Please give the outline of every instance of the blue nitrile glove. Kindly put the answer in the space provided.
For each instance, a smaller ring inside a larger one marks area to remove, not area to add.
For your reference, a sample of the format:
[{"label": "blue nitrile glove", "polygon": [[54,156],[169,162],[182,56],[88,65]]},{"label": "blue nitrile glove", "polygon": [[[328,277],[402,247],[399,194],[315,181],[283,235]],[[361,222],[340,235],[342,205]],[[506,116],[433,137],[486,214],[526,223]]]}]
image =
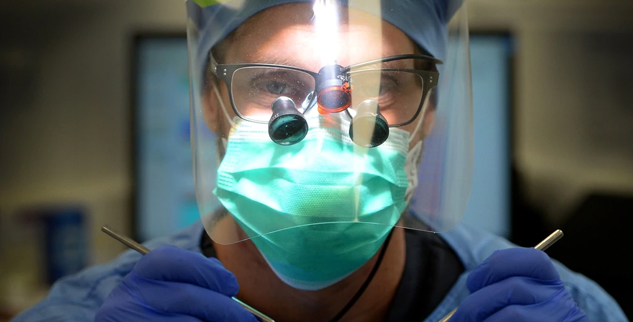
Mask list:
[{"label": "blue nitrile glove", "polygon": [[589,322],[588,318],[578,306],[564,286],[555,268],[547,255],[542,251],[531,248],[512,248],[495,252],[480,265],[471,272],[467,280],[467,286],[471,294],[464,299],[449,322],[483,321],[488,322],[505,321],[522,322],[526,321],[571,322]]},{"label": "blue nitrile glove", "polygon": [[138,262],[133,269],[109,295],[97,313],[95,322],[132,322],[141,321],[164,322],[217,322],[232,321],[257,322],[256,318],[231,298],[238,293],[238,284],[234,275],[223,267],[219,260],[205,257],[201,254],[172,247],[161,247],[151,251]]}]

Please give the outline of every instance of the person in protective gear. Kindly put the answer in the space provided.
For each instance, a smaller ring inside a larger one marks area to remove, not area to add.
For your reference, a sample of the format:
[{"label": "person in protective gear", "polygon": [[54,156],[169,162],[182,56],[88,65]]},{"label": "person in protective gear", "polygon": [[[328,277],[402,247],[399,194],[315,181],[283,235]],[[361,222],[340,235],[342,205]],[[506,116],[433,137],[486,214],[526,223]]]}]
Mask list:
[{"label": "person in protective gear", "polygon": [[109,264],[94,267],[56,283],[45,300],[17,317],[14,321],[257,321],[256,317],[231,298],[236,297],[277,321],[438,321],[455,308],[459,308],[449,321],[627,321],[617,303],[593,281],[573,272],[537,249],[517,247],[504,239],[458,223],[467,201],[472,133],[467,29],[460,0],[304,1],[275,0],[191,1],[187,1],[189,20],[192,130],[196,185],[201,221],[180,233],[144,244],[151,250],[144,258],[130,250]]}]

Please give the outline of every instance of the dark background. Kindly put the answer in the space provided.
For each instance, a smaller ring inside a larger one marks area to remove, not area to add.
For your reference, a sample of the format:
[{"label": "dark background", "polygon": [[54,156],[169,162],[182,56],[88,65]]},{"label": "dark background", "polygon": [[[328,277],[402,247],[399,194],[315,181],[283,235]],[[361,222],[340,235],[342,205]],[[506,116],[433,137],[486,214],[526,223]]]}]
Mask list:
[{"label": "dark background", "polygon": [[[0,310],[9,315],[28,307],[45,295],[48,288],[41,270],[43,257],[38,237],[41,233],[39,219],[25,216],[25,209],[49,209],[47,205],[80,205],[85,214],[86,245],[90,264],[103,263],[115,257],[124,248],[98,231],[106,223],[130,235],[134,176],[131,153],[130,113],[131,59],[133,37],[140,32],[182,32],[185,27],[185,10],[181,0],[37,0],[31,1],[5,0],[0,3],[0,234]],[[633,305],[628,291],[633,285],[627,266],[632,243],[628,236],[631,225],[633,185],[633,68],[633,2],[626,0],[591,0],[529,1],[473,0],[468,2],[470,23],[473,30],[496,30],[512,33],[517,43],[515,62],[512,146],[515,181],[512,203],[512,240],[523,246],[532,246],[556,228],[564,229],[566,236],[547,252],[573,269],[594,279],[616,298],[629,316],[633,315]]]}]

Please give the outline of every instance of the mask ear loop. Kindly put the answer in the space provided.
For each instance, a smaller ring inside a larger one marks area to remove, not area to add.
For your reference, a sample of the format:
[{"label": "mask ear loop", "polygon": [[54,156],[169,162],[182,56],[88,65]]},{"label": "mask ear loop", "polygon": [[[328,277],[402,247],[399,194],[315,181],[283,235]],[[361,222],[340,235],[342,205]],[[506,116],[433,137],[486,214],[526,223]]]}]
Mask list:
[{"label": "mask ear loop", "polygon": [[427,102],[424,102],[423,105],[422,109],[420,113],[420,117],[414,130],[410,135],[408,141],[410,144],[419,130],[424,119],[427,108],[429,104],[427,98]]},{"label": "mask ear loop", "polygon": [[[405,170],[409,182],[405,195],[405,201],[408,205],[413,196],[413,193],[418,184],[418,169],[422,156],[424,141],[424,137],[418,142],[416,143],[414,147],[409,150],[405,163]],[[423,122],[429,104],[428,99],[423,105],[420,118],[414,130],[409,137],[408,141],[410,144],[419,130]]]},{"label": "mask ear loop", "polygon": [[[222,111],[223,115],[233,129],[236,125],[236,122],[230,118],[223,100],[219,90],[216,82],[212,82],[212,87]],[[223,149],[223,153],[217,154],[223,156],[228,144],[228,139],[220,135],[218,137],[222,143]],[[221,122],[220,123],[219,129],[221,133],[225,132]]]},{"label": "mask ear loop", "polygon": [[224,102],[221,98],[221,95],[218,88],[217,83],[213,82],[212,86],[217,98],[219,105],[220,103],[221,109],[226,119],[232,127],[234,127],[236,123],[230,118],[225,106]]},{"label": "mask ear loop", "polygon": [[[228,139],[223,136],[226,131],[225,130],[222,122],[218,122],[218,128],[219,132],[218,139],[216,144],[217,148],[218,165],[222,159],[225,154],[228,143]],[[211,84],[217,100],[221,108],[223,114],[225,118],[233,129],[236,125],[236,122],[230,118],[223,100],[217,85],[216,81],[212,81]],[[220,112],[218,110],[218,117]]]}]

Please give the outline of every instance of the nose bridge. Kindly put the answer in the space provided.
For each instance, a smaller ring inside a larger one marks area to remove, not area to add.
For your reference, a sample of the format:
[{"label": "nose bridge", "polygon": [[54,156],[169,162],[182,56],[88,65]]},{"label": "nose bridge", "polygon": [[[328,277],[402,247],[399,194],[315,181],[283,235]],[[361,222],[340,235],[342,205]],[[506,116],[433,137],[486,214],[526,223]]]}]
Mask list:
[{"label": "nose bridge", "polygon": [[341,130],[341,123],[339,119],[341,117],[340,113],[330,113],[326,114],[320,115],[319,120],[319,127],[328,129],[337,130]]},{"label": "nose bridge", "polygon": [[345,112],[322,114],[318,112],[316,107],[315,107],[306,112],[305,116],[308,121],[309,131],[315,132],[319,132],[318,137],[322,137],[327,133],[328,136],[338,140],[342,139],[342,135],[348,130],[349,122],[346,122],[347,116]]}]

